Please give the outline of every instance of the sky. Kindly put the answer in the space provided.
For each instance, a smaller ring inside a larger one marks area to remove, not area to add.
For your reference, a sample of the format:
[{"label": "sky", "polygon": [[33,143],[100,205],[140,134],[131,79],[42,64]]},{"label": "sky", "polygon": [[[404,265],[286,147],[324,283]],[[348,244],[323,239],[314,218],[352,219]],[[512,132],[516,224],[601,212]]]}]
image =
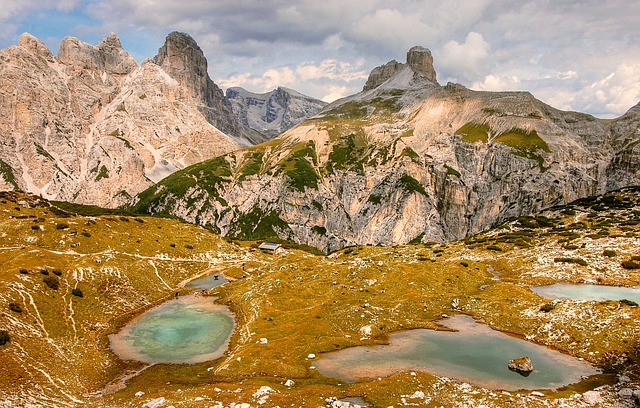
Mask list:
[{"label": "sky", "polygon": [[94,46],[112,31],[120,38],[124,48],[140,63],[147,58],[154,58],[169,32],[180,31],[190,34],[198,43],[208,60],[209,76],[222,88],[240,86],[251,92],[263,93],[282,85],[327,102],[361,91],[370,71],[392,59],[405,62],[407,50],[416,44],[431,49],[439,83],[456,82],[475,90],[525,90],[556,108],[586,112],[602,118],[618,117],[640,101],[640,0],[298,0],[0,0],[0,49],[16,44],[21,33],[28,32],[43,41],[55,55],[64,36],[73,36]]}]

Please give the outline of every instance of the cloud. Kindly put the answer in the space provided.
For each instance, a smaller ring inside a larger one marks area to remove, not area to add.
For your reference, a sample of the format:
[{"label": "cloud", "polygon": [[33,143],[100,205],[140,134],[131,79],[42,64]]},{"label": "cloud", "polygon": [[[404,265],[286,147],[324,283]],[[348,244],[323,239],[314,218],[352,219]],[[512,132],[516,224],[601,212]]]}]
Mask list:
[{"label": "cloud", "polygon": [[492,74],[485,76],[483,82],[474,82],[471,88],[476,90],[487,91],[498,91],[515,90],[520,89],[520,85],[521,83],[518,77],[514,75],[512,76],[500,76]]},{"label": "cloud", "polygon": [[[636,67],[640,62],[640,33],[633,28],[640,26],[640,2],[624,0],[531,0],[524,2],[516,0],[361,0],[352,3],[341,0],[245,0],[225,1],[193,0],[185,3],[174,0],[0,0],[0,46],[14,45],[21,31],[30,31],[55,51],[64,36],[71,35],[94,45],[110,31],[116,32],[127,50],[140,62],[146,57],[153,57],[169,32],[176,30],[190,33],[204,51],[209,63],[210,75],[223,81],[225,86],[237,85],[252,90],[267,91],[278,85],[287,86],[315,97],[330,98],[336,95],[360,90],[370,70],[392,59],[403,61],[407,51],[412,45],[422,45],[432,50],[436,70],[441,81],[451,80],[478,89],[525,89],[554,106],[589,110],[593,113],[619,114],[635,104],[639,82],[633,82]],[[277,79],[287,83],[274,84]]]},{"label": "cloud", "polygon": [[372,13],[364,16],[355,22],[354,27],[347,31],[347,38],[353,41],[374,44],[381,46],[388,50],[408,49],[412,46],[430,42],[437,36],[436,30],[423,21],[415,14],[404,14],[398,10],[389,8],[376,10]]},{"label": "cloud", "polygon": [[456,41],[452,40],[444,44],[438,56],[440,59],[440,65],[451,70],[455,70],[461,77],[467,81],[472,80],[483,74],[487,71],[486,63],[489,56],[490,44],[484,40],[482,34],[474,32],[469,32],[463,44],[461,44]]},{"label": "cloud", "polygon": [[[326,59],[317,64],[307,61],[300,63],[293,69],[289,67],[282,67],[275,69],[269,69],[260,74],[245,72],[226,77],[219,77],[214,81],[222,87],[226,88],[239,85],[252,92],[261,93],[268,92],[280,86],[291,87],[300,92],[311,95],[319,95],[320,99],[330,102],[341,97],[354,93],[360,90],[369,73],[361,69],[361,65],[332,59]],[[295,86],[300,84],[304,86]]]},{"label": "cloud", "polygon": [[640,64],[629,65],[627,64],[622,64],[616,67],[615,71],[604,77],[584,87],[577,92],[571,104],[572,108],[595,113],[605,117],[614,117],[624,112],[634,105],[640,102]]}]

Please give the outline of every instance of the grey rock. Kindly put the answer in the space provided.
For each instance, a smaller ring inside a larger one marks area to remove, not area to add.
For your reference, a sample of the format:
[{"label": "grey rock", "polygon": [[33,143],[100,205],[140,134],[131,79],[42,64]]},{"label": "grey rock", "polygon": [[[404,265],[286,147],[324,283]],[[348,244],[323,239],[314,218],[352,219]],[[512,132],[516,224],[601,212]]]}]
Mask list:
[{"label": "grey rock", "polygon": [[529,357],[524,356],[519,358],[510,360],[508,363],[508,368],[513,371],[521,373],[528,373],[532,372],[534,368],[532,362]]},{"label": "grey rock", "polygon": [[166,400],[164,397],[160,397],[150,401],[143,405],[143,408],[158,408],[162,407],[166,404]]},{"label": "grey rock", "polygon": [[582,400],[583,398],[584,402],[591,405],[596,404],[602,403],[603,399],[601,393],[597,391],[586,391],[582,396]]}]

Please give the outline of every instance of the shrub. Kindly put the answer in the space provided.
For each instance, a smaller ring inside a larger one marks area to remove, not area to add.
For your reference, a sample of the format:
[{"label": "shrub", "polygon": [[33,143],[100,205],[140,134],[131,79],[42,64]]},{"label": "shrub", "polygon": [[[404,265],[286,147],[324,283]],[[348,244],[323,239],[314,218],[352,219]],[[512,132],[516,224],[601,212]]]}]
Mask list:
[{"label": "shrub", "polygon": [[143,219],[139,218],[135,217],[137,218],[134,218],[134,222],[135,221],[139,223],[144,223],[145,221]]},{"label": "shrub", "polygon": [[627,299],[622,299],[621,298],[620,303],[625,305],[637,307],[638,305],[639,304],[635,302]]},{"label": "shrub", "polygon": [[554,305],[551,301],[550,303],[547,303],[540,307],[540,311],[543,312],[547,313],[551,311],[555,308],[555,303]]},{"label": "shrub", "polygon": [[53,276],[45,276],[43,279],[43,281],[48,287],[52,289],[57,290],[59,286],[59,281],[57,277]]},{"label": "shrub", "polygon": [[563,263],[571,263],[578,264],[583,266],[587,266],[588,264],[584,259],[578,258],[567,258],[562,257],[558,258],[554,258],[554,262],[558,263],[562,262]]},{"label": "shrub", "polygon": [[61,230],[68,229],[69,227],[69,225],[65,223],[60,223],[55,225],[57,230]]},{"label": "shrub", "polygon": [[640,269],[640,262],[638,262],[633,259],[630,259],[621,263],[622,267],[626,269]]},{"label": "shrub", "polygon": [[460,264],[461,265],[464,267],[468,267],[469,266],[468,262],[464,261],[461,261]]},{"label": "shrub", "polygon": [[79,288],[73,288],[71,292],[72,295],[78,297],[83,297],[83,293],[82,292]]},{"label": "shrub", "polygon": [[53,274],[57,276],[61,276],[62,275],[62,271],[59,269],[56,268],[52,270]]},{"label": "shrub", "polygon": [[43,275],[49,275],[49,271],[46,269],[41,269],[39,272]]},{"label": "shrub", "polygon": [[174,248],[176,247],[176,244],[174,243],[172,243],[168,245],[171,247]]},{"label": "shrub", "polygon": [[9,304],[9,309],[17,313],[21,313],[22,311],[22,309],[20,305],[16,303],[12,302],[10,303]]},{"label": "shrub", "polygon": [[91,237],[91,233],[87,232],[88,231],[83,231],[81,234],[86,237]]},{"label": "shrub", "polygon": [[192,249],[195,247],[191,244],[185,244],[185,248],[188,249]]},{"label": "shrub", "polygon": [[10,341],[10,337],[7,331],[5,330],[0,330],[0,345],[3,345]]},{"label": "shrub", "polygon": [[29,270],[22,268],[19,270],[20,275],[21,274],[29,274]]},{"label": "shrub", "polygon": [[615,257],[617,256],[617,252],[614,250],[604,250],[603,252],[603,256],[610,257]]},{"label": "shrub", "polygon": [[32,230],[36,230],[38,231],[40,230],[40,226],[38,225],[32,225],[31,228]]}]

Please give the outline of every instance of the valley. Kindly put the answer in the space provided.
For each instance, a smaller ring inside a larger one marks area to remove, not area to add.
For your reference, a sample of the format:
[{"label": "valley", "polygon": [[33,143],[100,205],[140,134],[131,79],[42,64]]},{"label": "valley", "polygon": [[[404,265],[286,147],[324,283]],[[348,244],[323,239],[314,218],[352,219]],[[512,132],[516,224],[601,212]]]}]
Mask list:
[{"label": "valley", "polygon": [[[12,338],[0,350],[3,365],[9,374],[0,384],[7,401],[55,406],[138,406],[163,397],[167,406],[284,406],[323,406],[327,399],[356,396],[375,406],[401,406],[406,403],[479,406],[633,406],[623,390],[639,389],[640,308],[630,302],[608,301],[549,300],[532,293],[529,286],[561,282],[634,285],[640,280],[640,269],[628,268],[639,255],[640,195],[638,189],[628,189],[518,219],[460,241],[388,247],[354,246],[324,256],[289,248],[281,255],[258,250],[253,242],[223,240],[204,229],[174,220],[121,214],[73,215],[37,197],[3,192],[1,233],[3,237],[0,323]],[[391,333],[416,328],[443,329],[438,322],[443,315],[466,314],[496,329],[567,353],[604,369],[603,374],[558,390],[503,392],[421,372],[406,372],[350,383],[322,376],[313,365],[323,354],[353,346],[384,344]],[[106,334],[113,333],[133,316],[178,293],[186,294],[185,281],[211,273],[222,273],[232,281],[209,291],[217,302],[228,306],[237,318],[229,349],[219,360],[189,365],[151,364],[120,361],[109,349]],[[43,283],[43,270],[60,272],[58,289],[52,289]],[[8,308],[9,302],[21,305],[20,314]],[[70,294],[73,288],[82,289],[82,298]],[[97,208],[76,208],[83,213]]]}]

